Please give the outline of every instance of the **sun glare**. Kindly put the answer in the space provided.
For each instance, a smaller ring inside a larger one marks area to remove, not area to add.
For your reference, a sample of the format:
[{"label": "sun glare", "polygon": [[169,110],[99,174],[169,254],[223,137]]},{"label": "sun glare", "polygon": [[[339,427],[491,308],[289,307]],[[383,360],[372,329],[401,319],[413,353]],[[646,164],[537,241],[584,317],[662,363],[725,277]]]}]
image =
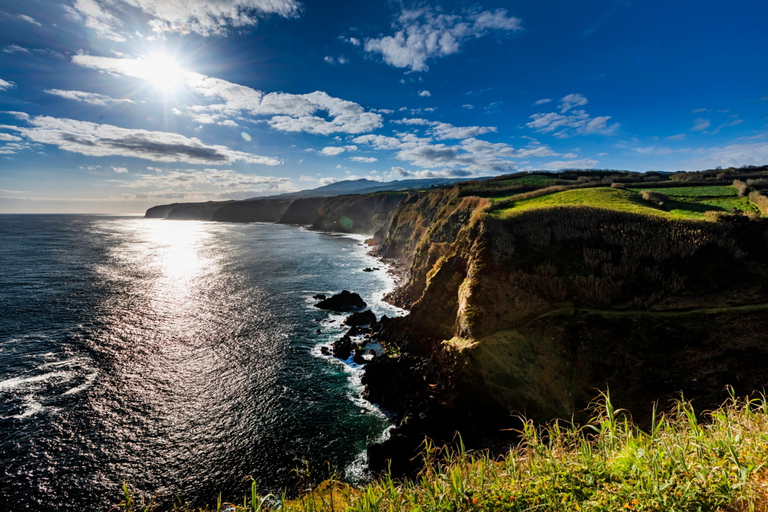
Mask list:
[{"label": "sun glare", "polygon": [[133,61],[135,68],[131,74],[147,81],[155,88],[163,92],[168,93],[173,92],[182,85],[185,71],[174,58],[166,54],[160,53],[154,53]]}]

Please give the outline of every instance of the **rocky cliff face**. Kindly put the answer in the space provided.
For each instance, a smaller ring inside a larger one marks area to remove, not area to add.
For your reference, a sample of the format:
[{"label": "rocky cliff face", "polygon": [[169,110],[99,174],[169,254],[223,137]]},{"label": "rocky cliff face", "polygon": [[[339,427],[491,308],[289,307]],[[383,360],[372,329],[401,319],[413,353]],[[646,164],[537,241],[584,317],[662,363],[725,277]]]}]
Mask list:
[{"label": "rocky cliff face", "polygon": [[278,222],[290,205],[292,201],[288,199],[260,199],[262,200],[238,201],[223,205],[214,212],[211,220],[222,222]]},{"label": "rocky cliff face", "polygon": [[[765,220],[730,219],[717,222],[682,222],[583,207],[555,208],[530,212],[503,219],[482,211],[488,205],[477,199],[445,196],[404,201],[391,221],[391,237],[381,245],[384,254],[399,254],[411,263],[410,279],[395,296],[412,302],[410,316],[387,323],[385,332],[406,357],[419,358],[414,371],[423,378],[399,377],[413,389],[406,395],[426,397],[401,406],[400,425],[413,450],[423,434],[445,439],[446,421],[468,433],[465,437],[493,435],[494,430],[513,427],[516,412],[539,421],[580,416],[599,390],[610,389],[614,404],[637,413],[640,423],[654,401],[664,401],[682,392],[702,410],[725,400],[724,387],[729,384],[742,394],[762,389],[768,379],[768,279],[768,227]],[[372,363],[368,385],[374,398],[387,383]],[[398,248],[404,223],[420,238]],[[429,409],[435,422],[418,412]]]},{"label": "rocky cliff face", "polygon": [[330,231],[352,233],[372,234],[380,230],[389,223],[393,211],[404,198],[406,194],[398,193],[382,193],[377,194],[342,196],[329,198],[322,203],[312,224],[312,229],[323,231]]}]

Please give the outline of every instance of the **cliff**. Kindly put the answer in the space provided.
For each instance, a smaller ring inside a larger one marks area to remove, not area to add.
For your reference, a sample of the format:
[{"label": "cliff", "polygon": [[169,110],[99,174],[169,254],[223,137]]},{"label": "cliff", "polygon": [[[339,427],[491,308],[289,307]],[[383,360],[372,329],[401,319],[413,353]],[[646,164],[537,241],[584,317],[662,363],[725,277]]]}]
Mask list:
[{"label": "cliff", "polygon": [[[609,389],[615,405],[635,411],[650,411],[649,403],[673,398],[682,392],[702,409],[721,404],[725,385],[732,385],[740,395],[762,389],[768,377],[768,260],[768,220],[740,215],[704,217],[692,206],[698,220],[677,218],[672,207],[645,214],[619,210],[637,208],[646,213],[647,205],[633,202],[639,194],[612,189],[594,189],[591,196],[622,200],[611,208],[564,204],[526,209],[520,199],[510,211],[506,202],[462,196],[458,187],[450,191],[406,198],[395,212],[380,253],[410,262],[409,278],[393,297],[411,307],[410,315],[382,323],[380,334],[398,347],[399,355],[372,362],[367,371],[368,397],[398,411],[398,428],[387,446],[370,450],[372,467],[380,470],[391,453],[402,462],[412,455],[425,435],[448,442],[456,429],[462,431],[465,441],[487,445],[502,437],[499,429],[514,427],[514,413],[543,422],[556,418],[586,419],[584,410],[597,391]],[[577,194],[564,191],[563,199]]]},{"label": "cliff", "polygon": [[286,224],[307,225],[312,224],[319,214],[321,205],[328,199],[324,197],[314,197],[310,198],[300,198],[293,201],[284,213],[278,223]]},{"label": "cliff", "polygon": [[282,217],[290,205],[292,201],[288,199],[263,199],[259,200],[239,201],[223,205],[216,210],[213,214],[211,220],[222,222],[278,222]]},{"label": "cliff", "polygon": [[406,194],[390,193],[376,193],[378,194],[343,196],[332,197],[323,202],[317,212],[312,224],[312,229],[323,231],[329,231],[368,234],[372,234],[380,230],[389,223],[393,211],[404,198]]}]

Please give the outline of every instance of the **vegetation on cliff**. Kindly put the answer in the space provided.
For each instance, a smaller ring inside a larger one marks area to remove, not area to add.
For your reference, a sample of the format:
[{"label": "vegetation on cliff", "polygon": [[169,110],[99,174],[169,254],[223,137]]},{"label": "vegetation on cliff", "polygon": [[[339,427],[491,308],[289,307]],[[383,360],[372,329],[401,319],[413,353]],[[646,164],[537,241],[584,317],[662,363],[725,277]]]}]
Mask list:
[{"label": "vegetation on cliff", "polygon": [[[681,391],[704,407],[714,407],[724,386],[733,385],[742,394],[764,387],[768,357],[764,336],[768,322],[768,224],[749,194],[762,196],[758,177],[764,168],[681,175],[638,175],[614,171],[510,176],[502,179],[456,185],[452,190],[401,203],[393,219],[389,238],[381,246],[385,254],[408,232],[410,252],[403,257],[411,264],[408,281],[395,294],[411,312],[388,323],[385,334],[401,353],[395,359],[421,377],[422,383],[400,370],[400,381],[414,385],[407,391],[393,438],[369,453],[391,452],[393,458],[411,458],[425,436],[449,442],[447,423],[462,431],[468,443],[482,446],[509,426],[510,415],[523,414],[538,422],[560,417],[586,421],[582,411],[597,389],[610,389],[618,406],[641,411],[654,400],[666,403]],[[372,397],[389,382],[376,378],[368,382]],[[536,190],[507,190],[517,181]],[[482,189],[484,197],[466,195],[466,190]],[[388,361],[373,361],[368,372],[377,376],[376,366]],[[371,458],[375,468],[385,467],[377,457]],[[649,418],[638,415],[639,424],[645,426]]]},{"label": "vegetation on cliff", "polygon": [[[681,399],[666,415],[651,411],[652,421],[648,429],[637,429],[627,411],[615,409],[607,394],[592,409],[592,418],[582,426],[559,420],[540,427],[529,421],[520,422],[520,444],[502,457],[494,458],[486,452],[466,451],[460,443],[457,449],[440,451],[427,442],[422,453],[426,464],[414,480],[398,481],[386,475],[361,488],[353,488],[332,478],[311,492],[294,499],[277,496],[260,496],[254,486],[240,504],[219,503],[215,508],[197,509],[236,512],[279,510],[291,512],[378,511],[514,512],[533,511],[704,511],[737,512],[760,511],[768,509],[768,404],[765,397],[749,400],[731,399],[721,407],[709,412],[695,410],[690,402]],[[116,509],[126,512],[151,511],[154,507],[151,499],[138,497],[125,487],[125,499]],[[174,508],[178,511],[193,511],[182,502]]]}]

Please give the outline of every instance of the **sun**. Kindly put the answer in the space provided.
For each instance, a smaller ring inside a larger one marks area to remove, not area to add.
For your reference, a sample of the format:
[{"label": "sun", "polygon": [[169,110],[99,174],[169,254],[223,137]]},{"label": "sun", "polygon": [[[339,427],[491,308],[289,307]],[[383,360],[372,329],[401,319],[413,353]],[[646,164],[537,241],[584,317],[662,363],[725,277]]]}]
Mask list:
[{"label": "sun", "polygon": [[154,88],[164,93],[169,93],[173,92],[183,84],[185,71],[176,59],[169,55],[164,53],[153,53],[133,61],[132,66],[131,74],[147,81]]}]

